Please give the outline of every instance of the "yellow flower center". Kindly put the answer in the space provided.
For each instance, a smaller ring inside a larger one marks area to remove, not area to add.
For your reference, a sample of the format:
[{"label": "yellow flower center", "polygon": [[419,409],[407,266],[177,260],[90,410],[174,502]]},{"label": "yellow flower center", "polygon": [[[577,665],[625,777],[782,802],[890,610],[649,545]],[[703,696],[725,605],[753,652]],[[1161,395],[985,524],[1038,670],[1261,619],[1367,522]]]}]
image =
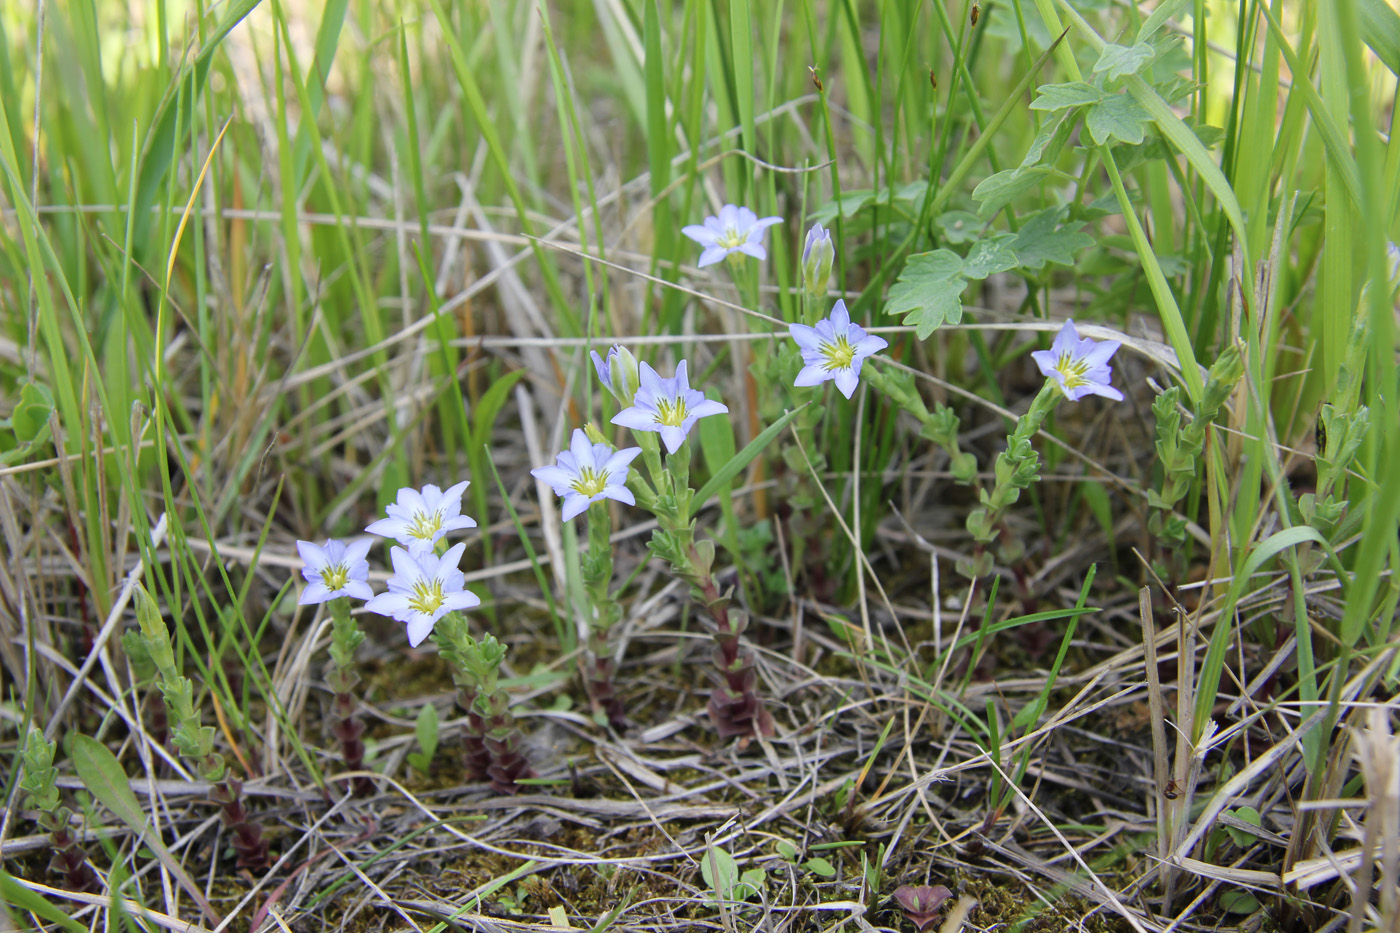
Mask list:
[{"label": "yellow flower center", "polygon": [[824,366],[827,371],[834,371],[849,368],[853,363],[855,356],[855,349],[844,334],[837,337],[835,341],[822,344],[822,351],[826,358]]},{"label": "yellow flower center", "polygon": [[1082,359],[1076,359],[1067,351],[1062,353],[1056,363],[1055,368],[1062,377],[1065,388],[1074,388],[1087,385],[1088,381],[1085,376],[1089,365]]},{"label": "yellow flower center", "polygon": [[414,611],[431,615],[439,609],[445,600],[441,582],[435,579],[416,581],[412,586],[412,591],[409,597],[409,605]]},{"label": "yellow flower center", "polygon": [[603,492],[606,485],[606,475],[589,468],[585,467],[580,469],[578,478],[572,484],[571,488],[577,493],[590,498]]},{"label": "yellow flower center", "polygon": [[343,589],[349,581],[348,567],[344,563],[330,566],[321,570],[322,584],[329,590],[333,592]]},{"label": "yellow flower center", "polygon": [[683,399],[679,398],[673,401],[668,399],[658,399],[657,404],[658,412],[656,418],[657,422],[662,425],[679,427],[683,425],[688,413],[686,404]]},{"label": "yellow flower center", "polygon": [[716,237],[716,244],[727,249],[734,249],[740,247],[746,242],[746,237],[733,227],[726,229]]},{"label": "yellow flower center", "polygon": [[443,517],[440,510],[430,512],[423,512],[417,513],[407,530],[408,536],[431,542],[442,527]]}]

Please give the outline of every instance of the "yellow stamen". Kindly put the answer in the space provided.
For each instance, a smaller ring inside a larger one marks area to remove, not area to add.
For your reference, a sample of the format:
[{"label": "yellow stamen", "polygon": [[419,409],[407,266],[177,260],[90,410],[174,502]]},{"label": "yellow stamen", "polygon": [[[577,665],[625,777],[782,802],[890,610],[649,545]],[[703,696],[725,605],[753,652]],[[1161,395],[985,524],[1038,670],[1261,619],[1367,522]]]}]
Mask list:
[{"label": "yellow stamen", "polygon": [[821,349],[826,359],[824,366],[827,371],[834,371],[849,368],[853,363],[855,356],[855,349],[844,334],[837,337],[835,341],[828,343],[823,343]]},{"label": "yellow stamen", "polygon": [[726,229],[716,237],[716,244],[727,249],[734,249],[743,245],[746,241],[746,237],[735,228],[731,227]]},{"label": "yellow stamen", "polygon": [[1062,353],[1056,363],[1055,369],[1061,374],[1065,388],[1074,388],[1089,384],[1085,376],[1088,369],[1088,364],[1083,358],[1076,359],[1067,351]]},{"label": "yellow stamen", "polygon": [[590,498],[603,492],[606,485],[606,475],[589,468],[585,467],[580,469],[578,479],[574,481],[571,487],[577,493]]},{"label": "yellow stamen", "polygon": [[417,513],[406,531],[408,536],[431,542],[442,526],[443,522],[442,512],[438,511]]},{"label": "yellow stamen", "polygon": [[658,399],[657,404],[658,413],[656,419],[659,424],[670,426],[681,427],[686,419],[688,414],[687,407],[684,399],[677,398],[674,402],[668,399]]},{"label": "yellow stamen", "polygon": [[338,564],[321,569],[322,584],[329,590],[333,592],[343,589],[347,584],[349,580],[348,568],[343,564]]},{"label": "yellow stamen", "polygon": [[434,579],[417,581],[412,586],[412,593],[409,598],[409,605],[414,611],[432,615],[443,603],[445,598],[440,581]]}]

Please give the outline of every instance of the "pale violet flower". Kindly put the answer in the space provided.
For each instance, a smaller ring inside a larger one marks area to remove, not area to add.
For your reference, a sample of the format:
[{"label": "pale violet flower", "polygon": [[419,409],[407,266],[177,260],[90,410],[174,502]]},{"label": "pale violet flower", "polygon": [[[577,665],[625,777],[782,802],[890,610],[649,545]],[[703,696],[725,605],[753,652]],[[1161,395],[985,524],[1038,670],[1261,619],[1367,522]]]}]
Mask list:
[{"label": "pale violet flower", "polygon": [[430,552],[421,552],[416,555],[400,547],[392,547],[390,553],[394,574],[387,582],[388,592],[377,595],[366,603],[365,609],[406,623],[410,644],[416,647],[430,634],[437,620],[450,611],[468,609],[480,605],[480,598],[464,588],[465,576],[457,567],[467,545],[460,543],[448,549],[441,558]]},{"label": "pale violet flower", "polygon": [[761,260],[766,259],[766,252],[761,243],[766,228],[782,222],[782,218],[776,216],[759,219],[750,208],[726,204],[719,212],[718,216],[707,217],[702,225],[688,225],[681,230],[683,234],[705,247],[697,264],[701,268],[718,262],[735,252],[740,252]]},{"label": "pale violet flower", "polygon": [[394,539],[416,553],[433,551],[438,540],[450,531],[477,527],[474,520],[460,514],[462,496],[470,483],[463,481],[443,491],[433,484],[426,484],[421,491],[406,487],[399,490],[396,502],[385,507],[388,517],[371,523],[366,530],[374,534]]},{"label": "pale violet flower", "polygon": [[609,498],[630,505],[635,505],[635,497],[625,484],[629,474],[629,463],[642,452],[640,446],[614,451],[608,444],[592,444],[583,430],[574,429],[569,450],[557,454],[557,465],[531,469],[532,476],[551,486],[556,495],[564,499],[562,517],[566,522],[586,510],[590,504]]},{"label": "pale violet flower", "polygon": [[1088,394],[1096,394],[1114,400],[1123,400],[1124,395],[1110,385],[1111,371],[1108,361],[1122,344],[1114,340],[1098,342],[1087,338],[1080,338],[1072,320],[1068,319],[1057,335],[1049,351],[1033,351],[1032,356],[1043,374],[1057,382],[1067,398],[1075,402]]},{"label": "pale violet flower", "polygon": [[825,294],[835,254],[830,232],[817,221],[810,229],[806,237],[802,258],[802,269],[805,289],[813,296],[820,296]]},{"label": "pale violet flower", "polygon": [[889,346],[882,337],[867,334],[862,328],[851,322],[844,300],[837,300],[828,318],[818,321],[815,327],[795,323],[789,325],[790,334],[800,347],[805,365],[798,375],[794,384],[800,387],[816,386],[827,380],[834,380],[838,389],[849,399],[857,386],[864,359]]},{"label": "pale violet flower", "polygon": [[368,583],[368,565],[366,558],[372,542],[366,538],[348,543],[334,538],[319,546],[307,541],[297,541],[297,550],[305,565],[302,572],[308,583],[297,602],[302,605],[318,604],[343,596],[364,600],[373,599],[374,593]]},{"label": "pale violet flower", "polygon": [[640,363],[640,386],[634,397],[632,406],[623,410],[611,422],[638,431],[658,432],[669,453],[674,453],[684,442],[690,430],[699,418],[728,412],[727,407],[719,402],[706,399],[700,391],[689,388],[686,360],[678,364],[674,378],[663,379],[646,363]]}]

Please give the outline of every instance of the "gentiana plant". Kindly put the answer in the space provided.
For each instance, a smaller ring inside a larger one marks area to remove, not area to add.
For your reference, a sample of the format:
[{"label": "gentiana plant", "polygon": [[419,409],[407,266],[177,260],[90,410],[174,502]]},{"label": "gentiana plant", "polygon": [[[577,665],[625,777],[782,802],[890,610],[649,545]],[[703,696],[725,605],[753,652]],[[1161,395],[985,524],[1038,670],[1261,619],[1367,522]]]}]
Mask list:
[{"label": "gentiana plant", "polygon": [[[998,457],[994,466],[994,484],[990,493],[984,488],[979,490],[980,506],[969,514],[965,525],[977,543],[973,556],[958,561],[957,568],[964,576],[975,579],[986,575],[992,569],[992,556],[987,548],[1002,536],[1005,512],[1039,476],[1040,462],[1032,440],[1047,416],[1064,399],[1076,401],[1092,393],[1120,402],[1124,396],[1110,384],[1111,372],[1108,362],[1121,345],[1119,341],[1097,341],[1080,337],[1072,320],[1067,320],[1048,351],[1034,351],[1031,356],[1047,379],[1007,439],[1007,447]],[[1020,560],[1024,547],[1017,541],[1005,542],[1000,551],[1004,560]]]},{"label": "gentiana plant", "polygon": [[[575,429],[569,449],[558,454],[556,465],[532,469],[532,476],[549,485],[563,501],[562,516],[566,522],[586,512],[588,517],[589,548],[582,562],[582,580],[591,613],[588,619],[589,634],[582,664],[585,688],[594,714],[620,731],[626,727],[625,707],[614,686],[616,664],[610,634],[622,615],[622,610],[611,590],[613,567],[611,538],[612,522],[607,499],[635,506],[635,494],[628,488],[629,464],[643,451],[639,446],[615,451],[600,435],[592,439],[588,431]],[[594,354],[600,375],[605,371],[604,363]],[[624,351],[614,347],[610,359]]]},{"label": "gentiana plant", "polygon": [[[303,574],[308,582],[299,599],[301,605],[327,604],[332,620],[330,656],[326,679],[334,693],[328,730],[340,743],[346,768],[351,771],[364,771],[364,723],[356,713],[355,688],[360,680],[354,668],[354,654],[365,637],[358,627],[350,611],[349,599],[370,600],[374,594],[368,583],[368,564],[366,558],[372,542],[367,538],[348,543],[331,539],[319,546],[307,541],[297,541],[298,551],[304,562]],[[350,780],[355,796],[367,796],[374,791],[373,781],[360,774]]]},{"label": "gentiana plant", "polygon": [[[756,658],[741,640],[747,625],[747,614],[731,607],[731,593],[720,588],[714,573],[715,547],[711,540],[697,540],[696,523],[691,517],[694,492],[689,481],[691,450],[687,436],[699,419],[728,413],[727,405],[707,398],[689,384],[688,363],[680,360],[673,377],[663,378],[647,362],[636,363],[631,354],[617,346],[605,360],[595,359],[601,381],[622,407],[611,422],[634,431],[651,485],[637,472],[629,473],[628,488],[638,505],[656,515],[658,525],[649,544],[652,555],[667,564],[678,577],[686,581],[705,610],[706,625],[716,645],[712,655],[715,683],[708,706],[710,718],[721,737],[769,735],[774,731],[771,716],[757,692]],[[594,521],[590,513],[590,551],[606,547],[606,537],[592,532]],[[603,558],[591,558],[596,561],[589,572],[600,588],[605,568]],[[605,570],[611,574],[609,557]]]},{"label": "gentiana plant", "polygon": [[458,703],[468,714],[464,741],[466,765],[471,778],[489,781],[491,788],[500,794],[516,794],[520,788],[519,782],[537,776],[524,753],[524,739],[511,712],[509,694],[499,686],[499,670],[507,649],[489,633],[478,640],[468,632],[465,618],[457,612],[445,615],[433,634],[441,655],[451,664]]},{"label": "gentiana plant", "polygon": [[1186,539],[1186,521],[1175,514],[1176,505],[1186,494],[1198,474],[1210,427],[1214,422],[1243,374],[1243,362],[1239,349],[1231,345],[1225,349],[1212,366],[1195,416],[1183,427],[1181,420],[1181,388],[1174,385],[1157,397],[1152,407],[1156,422],[1156,451],[1163,472],[1160,491],[1149,491],[1149,502],[1154,510],[1148,525],[1165,552],[1176,553]]},{"label": "gentiana plant", "polygon": [[194,692],[193,683],[179,672],[166,625],[155,602],[142,586],[138,585],[133,592],[140,632],[145,648],[157,671],[157,680],[174,726],[172,741],[179,754],[193,765],[202,779],[213,785],[212,798],[219,806],[221,821],[231,835],[231,844],[236,854],[238,867],[260,870],[267,866],[269,845],[262,833],[262,826],[252,819],[242,800],[242,782],[230,772],[222,756],[214,751],[215,729],[203,725],[193,701]]},{"label": "gentiana plant", "polygon": [[36,728],[30,731],[23,752],[21,790],[26,796],[26,805],[37,812],[36,822],[48,834],[52,852],[49,869],[62,875],[68,888],[75,891],[85,892],[97,889],[97,877],[87,862],[87,854],[71,828],[72,811],[62,804],[57,784],[57,770],[52,766],[57,743],[46,740],[42,732]]}]

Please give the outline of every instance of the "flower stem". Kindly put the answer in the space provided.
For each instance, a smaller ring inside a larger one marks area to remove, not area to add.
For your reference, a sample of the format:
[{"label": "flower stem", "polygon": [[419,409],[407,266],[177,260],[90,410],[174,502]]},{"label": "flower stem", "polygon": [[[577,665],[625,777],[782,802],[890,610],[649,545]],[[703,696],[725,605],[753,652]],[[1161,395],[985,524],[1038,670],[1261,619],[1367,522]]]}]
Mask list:
[{"label": "flower stem", "polygon": [[[345,766],[351,771],[364,771],[365,746],[362,738],[366,727],[356,713],[357,705],[353,690],[360,681],[352,666],[355,652],[365,637],[359,630],[350,612],[348,598],[340,597],[329,601],[332,623],[331,663],[327,672],[327,682],[334,691],[330,717],[329,731],[340,743]],[[352,793],[358,797],[368,796],[374,792],[373,782],[368,777],[358,776],[351,780]]]},{"label": "flower stem", "polygon": [[617,696],[613,679],[616,669],[610,637],[610,632],[623,613],[610,591],[613,568],[611,540],[612,522],[607,502],[598,502],[591,505],[588,512],[589,548],[583,563],[583,582],[592,610],[589,626],[589,634],[582,666],[586,692],[589,697],[595,718],[604,717],[615,729],[624,730],[626,723],[625,710],[621,698]]}]

